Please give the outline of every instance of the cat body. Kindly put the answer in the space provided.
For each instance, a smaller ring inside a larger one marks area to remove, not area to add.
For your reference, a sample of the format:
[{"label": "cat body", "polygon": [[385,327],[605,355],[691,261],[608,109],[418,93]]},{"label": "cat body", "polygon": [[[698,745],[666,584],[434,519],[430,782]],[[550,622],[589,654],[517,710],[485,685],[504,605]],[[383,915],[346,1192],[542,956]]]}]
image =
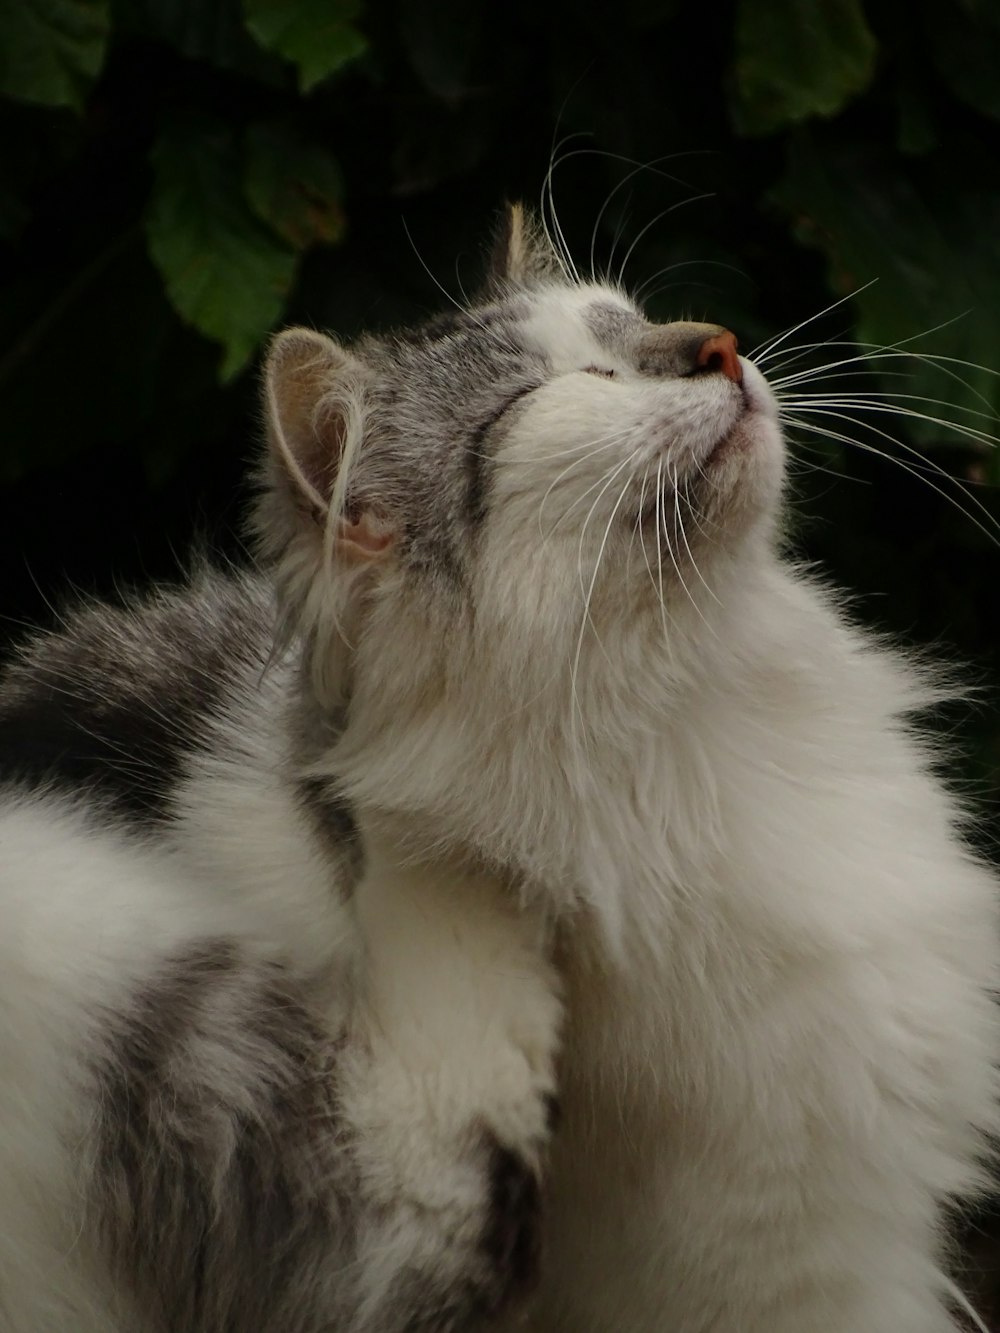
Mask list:
[{"label": "cat body", "polygon": [[979,1191],[995,1110],[996,880],[962,842],[963,813],[935,776],[933,754],[908,721],[942,692],[932,675],[851,627],[832,594],[782,556],[779,525],[784,455],[776,407],[762,376],[714,326],[650,325],[619,290],[567,280],[516,209],[510,212],[489,293],[467,313],[349,350],[306,330],[282,335],[272,350],[264,387],[270,446],[257,517],[265,573],[211,574],[118,612],[94,607],[23,651],[0,689],[0,912],[0,1323],[18,1333],[197,1333],[516,1329],[555,1333],[940,1333],[953,1330],[944,1208]]}]

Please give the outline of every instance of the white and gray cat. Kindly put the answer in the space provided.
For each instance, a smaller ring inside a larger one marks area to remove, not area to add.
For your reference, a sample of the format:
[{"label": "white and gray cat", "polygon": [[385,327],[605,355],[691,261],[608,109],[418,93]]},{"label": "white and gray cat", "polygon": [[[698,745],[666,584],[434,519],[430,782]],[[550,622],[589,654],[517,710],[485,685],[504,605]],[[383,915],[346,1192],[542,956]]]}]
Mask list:
[{"label": "white and gray cat", "polygon": [[256,517],[262,568],[249,576],[217,571],[118,609],[90,605],[24,648],[0,684],[0,1321],[3,1333],[461,1333],[483,1327],[549,1333],[945,1333],[958,1327],[948,1269],[946,1210],[980,1189],[996,1112],[997,882],[963,842],[963,811],[934,775],[935,755],[908,720],[944,688],[929,674],[850,625],[833,596],[781,552],[784,450],[773,394],[724,329],[687,323],[652,325],[617,287],[572,279],[517,207],[503,226],[487,291],[469,310],[348,348],[306,329],[277,337],[266,366],[267,459]]}]

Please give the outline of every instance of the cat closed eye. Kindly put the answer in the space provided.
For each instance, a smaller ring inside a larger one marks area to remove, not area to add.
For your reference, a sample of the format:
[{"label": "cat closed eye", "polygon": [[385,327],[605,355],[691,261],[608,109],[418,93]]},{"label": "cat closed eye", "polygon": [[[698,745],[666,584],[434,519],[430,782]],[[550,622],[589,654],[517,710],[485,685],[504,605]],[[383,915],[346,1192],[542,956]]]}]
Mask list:
[{"label": "cat closed eye", "polygon": [[614,378],[615,373],[613,369],[609,369],[591,365],[584,368],[585,373],[597,375],[609,379]]}]

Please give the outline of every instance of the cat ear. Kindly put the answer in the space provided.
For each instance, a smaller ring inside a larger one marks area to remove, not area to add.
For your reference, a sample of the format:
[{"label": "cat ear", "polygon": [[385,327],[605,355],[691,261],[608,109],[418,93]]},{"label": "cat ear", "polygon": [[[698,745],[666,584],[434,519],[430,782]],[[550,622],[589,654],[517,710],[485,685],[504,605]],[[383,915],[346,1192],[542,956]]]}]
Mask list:
[{"label": "cat ear", "polygon": [[561,267],[558,257],[536,217],[519,202],[508,203],[495,237],[489,265],[489,286],[496,290],[527,285],[561,276]]},{"label": "cat ear", "polygon": [[[323,531],[343,467],[349,467],[361,433],[365,368],[359,359],[333,339],[304,327],[282,331],[271,344],[264,371],[264,399],[270,459],[269,487],[275,500],[292,509],[299,526],[310,525]],[[392,537],[372,513],[364,509],[338,517],[336,539],[339,553],[350,559],[371,559],[386,553]]]}]

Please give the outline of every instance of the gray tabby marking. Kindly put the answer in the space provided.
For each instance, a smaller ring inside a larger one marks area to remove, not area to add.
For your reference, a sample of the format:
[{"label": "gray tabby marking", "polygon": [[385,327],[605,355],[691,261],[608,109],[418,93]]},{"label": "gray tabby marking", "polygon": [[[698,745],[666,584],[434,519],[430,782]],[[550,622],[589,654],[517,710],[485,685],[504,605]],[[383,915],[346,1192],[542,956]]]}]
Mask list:
[{"label": "gray tabby marking", "polygon": [[164,593],[148,600],[140,611],[97,606],[74,613],[65,632],[35,638],[27,652],[8,667],[0,683],[0,779],[33,790],[49,788],[68,794],[100,794],[117,813],[139,823],[157,822],[169,816],[171,797],[186,755],[204,744],[207,719],[217,711],[229,682],[243,665],[264,661],[268,629],[266,604],[248,581],[228,581],[207,575],[182,592]]},{"label": "gray tabby marking", "polygon": [[328,1037],[302,993],[277,964],[264,964],[244,956],[235,943],[207,940],[194,952],[164,962],[157,977],[133,998],[129,1013],[116,1021],[116,1031],[99,1071],[102,1110],[93,1188],[106,1249],[121,1282],[134,1294],[146,1320],[171,1333],[295,1333],[330,1327],[329,1274],[348,1261],[351,1238],[351,1160],[338,1136],[335,1070],[337,1043]]}]

